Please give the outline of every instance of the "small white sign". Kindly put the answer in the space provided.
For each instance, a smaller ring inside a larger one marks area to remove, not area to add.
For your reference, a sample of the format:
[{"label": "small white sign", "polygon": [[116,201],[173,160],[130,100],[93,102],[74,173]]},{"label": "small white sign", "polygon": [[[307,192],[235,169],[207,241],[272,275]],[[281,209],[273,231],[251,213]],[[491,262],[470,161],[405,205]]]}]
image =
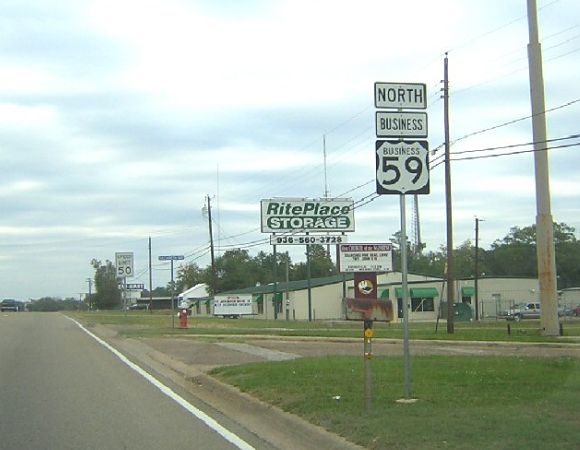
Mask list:
[{"label": "small white sign", "polygon": [[252,301],[252,294],[248,295],[231,295],[215,296],[214,301],[214,315],[232,316],[237,315],[248,315],[253,314]]},{"label": "small white sign", "polygon": [[376,182],[377,194],[429,194],[428,141],[392,141],[376,140]]},{"label": "small white sign", "polygon": [[129,278],[134,276],[134,261],[133,252],[115,252],[115,262],[117,277],[124,278]]},{"label": "small white sign", "polygon": [[428,135],[428,124],[427,113],[423,112],[406,112],[376,111],[376,136],[387,138],[403,138],[407,137],[420,138],[426,138]]},{"label": "small white sign", "polygon": [[341,273],[358,272],[389,272],[393,270],[392,257],[392,243],[374,243],[372,244],[364,243],[359,244],[342,244],[338,246],[339,250],[339,270]]},{"label": "small white sign", "polygon": [[411,109],[426,109],[427,105],[426,85],[422,83],[403,83],[381,82],[375,82],[375,108],[382,108]]},{"label": "small white sign", "polygon": [[346,235],[270,235],[270,245],[310,245],[314,244],[327,245],[334,245],[348,242],[348,239]]}]

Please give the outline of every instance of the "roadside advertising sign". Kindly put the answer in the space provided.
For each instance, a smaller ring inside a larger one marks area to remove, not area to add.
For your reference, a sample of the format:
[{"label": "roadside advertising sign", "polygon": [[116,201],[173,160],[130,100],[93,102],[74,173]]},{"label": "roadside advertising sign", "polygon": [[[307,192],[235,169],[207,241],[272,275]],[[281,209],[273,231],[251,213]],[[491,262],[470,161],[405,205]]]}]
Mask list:
[{"label": "roadside advertising sign", "polygon": [[309,235],[287,234],[282,235],[270,235],[270,245],[307,245],[311,244],[330,245],[334,245],[348,242],[348,238],[347,235]]},{"label": "roadside advertising sign", "polygon": [[253,314],[252,303],[252,294],[248,295],[225,295],[215,296],[214,301],[214,315],[222,315],[226,316],[233,315],[249,315]]},{"label": "roadside advertising sign", "polygon": [[354,203],[352,199],[326,199],[276,198],[261,201],[261,231],[272,233],[297,232],[350,232],[355,231],[354,220]]},{"label": "roadside advertising sign", "polygon": [[392,253],[393,248],[391,243],[355,243],[353,244],[340,244],[338,247],[339,252],[338,259],[339,272],[343,273],[358,272],[390,272],[393,270]]},{"label": "roadside advertising sign", "polygon": [[[393,303],[388,299],[377,299],[377,274],[374,272],[356,272],[354,275],[354,289],[355,297],[346,299],[346,320],[375,321],[384,321],[389,322],[393,320]],[[367,337],[372,337],[372,329],[371,336],[365,335]]]}]

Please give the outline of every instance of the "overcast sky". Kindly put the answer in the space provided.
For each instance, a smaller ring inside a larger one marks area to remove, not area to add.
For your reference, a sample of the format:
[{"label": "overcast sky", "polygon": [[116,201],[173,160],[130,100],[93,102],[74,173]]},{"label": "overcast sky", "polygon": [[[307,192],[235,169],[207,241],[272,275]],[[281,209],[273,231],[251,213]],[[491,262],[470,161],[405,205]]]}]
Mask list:
[{"label": "overcast sky", "polygon": [[[428,87],[429,147],[436,150],[443,142],[443,104],[441,97],[444,53],[449,55],[451,133],[453,162],[451,166],[455,246],[474,238],[474,217],[481,217],[480,242],[483,249],[508,234],[511,227],[533,225],[536,215],[533,153],[461,161],[457,159],[531,149],[527,146],[468,154],[463,152],[532,142],[531,125],[531,113],[527,64],[528,35],[525,0],[287,1],[245,0],[0,0],[0,269],[0,297],[26,300],[43,296],[77,297],[88,290],[92,258],[114,261],[115,252],[134,251],[136,276],[128,281],[148,285],[148,237],[153,238],[153,286],[166,285],[170,278],[169,265],[157,260],[160,255],[181,255],[205,268],[209,263],[208,219],[202,213],[206,195],[211,197],[217,253],[234,248],[248,248],[251,254],[273,250],[260,230],[260,200],[275,197],[299,197],[346,196],[356,201],[356,232],[349,236],[350,242],[387,242],[400,227],[399,196],[375,196],[374,81],[425,83]],[[580,3],[576,0],[538,0],[540,35],[542,41],[549,140],[567,138],[580,132]],[[579,138],[551,141],[550,168],[553,219],[580,229]],[[444,170],[440,149],[431,157],[431,193],[419,197],[420,232],[429,251],[446,244]],[[290,251],[295,261],[304,261],[304,247],[287,246],[277,251]],[[408,198],[408,234],[413,234],[413,201]],[[326,139],[326,178],[324,168],[323,135]]]}]

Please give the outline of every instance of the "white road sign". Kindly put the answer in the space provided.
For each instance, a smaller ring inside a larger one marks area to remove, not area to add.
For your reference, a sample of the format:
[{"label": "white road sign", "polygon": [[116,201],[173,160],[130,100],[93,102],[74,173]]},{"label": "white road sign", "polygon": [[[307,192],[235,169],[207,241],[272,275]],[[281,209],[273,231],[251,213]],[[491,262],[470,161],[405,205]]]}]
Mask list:
[{"label": "white road sign", "polygon": [[377,194],[429,194],[429,187],[428,146],[428,141],[394,141],[376,140],[376,180]]},{"label": "white road sign", "polygon": [[407,137],[418,138],[426,138],[428,135],[428,128],[427,113],[423,112],[384,111],[376,111],[376,136],[380,138],[403,138]]},{"label": "white road sign", "polygon": [[339,271],[342,273],[357,272],[388,272],[393,270],[392,259],[392,243],[376,243],[374,244],[342,244],[338,246],[339,250]]},{"label": "white road sign", "polygon": [[375,108],[382,108],[411,109],[426,109],[427,104],[426,89],[426,85],[421,83],[395,83],[375,82]]},{"label": "white road sign", "polygon": [[128,278],[134,276],[134,261],[133,252],[116,252],[115,255],[115,264],[117,273],[117,277],[121,277]]}]

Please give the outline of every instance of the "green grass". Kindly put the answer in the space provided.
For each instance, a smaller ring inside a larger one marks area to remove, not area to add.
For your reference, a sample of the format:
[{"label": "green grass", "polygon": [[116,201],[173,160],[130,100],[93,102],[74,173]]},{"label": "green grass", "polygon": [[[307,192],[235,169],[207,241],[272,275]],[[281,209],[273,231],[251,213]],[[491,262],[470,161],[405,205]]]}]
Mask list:
[{"label": "green grass", "polygon": [[396,404],[396,400],[403,396],[403,363],[400,357],[379,358],[372,360],[373,396],[371,412],[367,415],[364,400],[363,359],[354,357],[307,358],[289,362],[253,364],[215,369],[212,375],[248,393],[371,449],[578,449],[580,441],[580,360],[574,358],[496,357],[415,357],[412,364],[414,404]]},{"label": "green grass", "polygon": [[[338,338],[357,338],[362,336],[362,322],[318,321],[312,322],[300,321],[208,318],[204,317],[191,319],[187,330],[179,329],[179,320],[171,318],[167,311],[143,312],[100,311],[99,312],[69,313],[89,326],[99,323],[114,326],[123,336],[140,337],[149,337],[173,335],[209,336],[232,335],[259,335],[292,337],[296,336]],[[466,322],[455,323],[455,334],[447,334],[445,321],[440,322],[436,331],[436,323],[410,323],[410,339],[423,340],[486,341],[525,342],[552,342],[564,343],[569,341],[556,337],[542,337],[539,320],[523,321],[519,323],[510,322],[511,336],[507,333],[508,323],[503,320],[474,323]],[[378,322],[374,324],[375,338],[403,339],[403,325],[399,322],[387,324]],[[564,321],[564,333],[566,337],[580,338],[580,319],[575,318]]]},{"label": "green grass", "polygon": [[[253,364],[215,369],[212,375],[274,405],[305,418],[370,449],[580,449],[580,359],[567,357],[541,358],[532,357],[418,356],[412,359],[412,392],[418,403],[402,405],[395,402],[404,395],[402,357],[381,357],[372,360],[372,410],[367,414],[364,399],[362,357],[305,358],[289,362]],[[362,338],[361,322],[329,321],[305,322],[209,318],[194,318],[187,330],[172,327],[172,319],[167,312],[109,312],[71,313],[89,327],[99,323],[116,328],[123,336],[140,337],[190,336],[209,339],[259,335],[301,337]],[[477,323],[456,323],[454,335],[447,335],[445,322],[441,322],[437,333],[434,323],[410,323],[411,339],[426,339],[554,343],[564,346],[573,340],[541,336],[539,320],[510,324],[513,333],[508,335],[506,321],[488,321]],[[375,323],[375,338],[402,339],[402,327],[399,323]],[[567,319],[564,323],[565,338],[580,337],[580,319]]]}]

